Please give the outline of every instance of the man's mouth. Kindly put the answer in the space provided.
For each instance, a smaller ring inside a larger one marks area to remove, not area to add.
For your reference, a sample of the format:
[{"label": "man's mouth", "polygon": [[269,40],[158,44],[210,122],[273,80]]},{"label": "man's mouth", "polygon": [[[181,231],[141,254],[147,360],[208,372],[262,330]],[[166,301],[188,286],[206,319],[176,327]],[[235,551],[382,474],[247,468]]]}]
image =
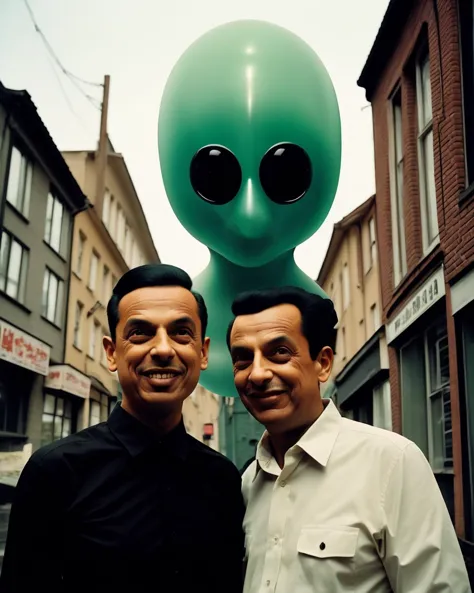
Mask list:
[{"label": "man's mouth", "polygon": [[151,369],[141,372],[141,376],[145,378],[150,386],[156,389],[167,389],[173,385],[179,377],[183,374],[182,371],[175,369]]}]

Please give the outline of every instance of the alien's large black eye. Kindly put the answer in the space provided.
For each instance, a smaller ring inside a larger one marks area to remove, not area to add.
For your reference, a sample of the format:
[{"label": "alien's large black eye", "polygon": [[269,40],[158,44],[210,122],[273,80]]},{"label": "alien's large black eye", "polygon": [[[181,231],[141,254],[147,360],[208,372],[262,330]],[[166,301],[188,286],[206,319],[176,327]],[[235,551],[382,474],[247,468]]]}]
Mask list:
[{"label": "alien's large black eye", "polygon": [[237,194],[240,188],[242,180],[242,173],[240,165],[236,157],[231,151],[224,147],[215,145],[202,147],[194,156],[191,162],[190,171],[190,177],[192,185],[195,191],[202,199],[213,204],[221,205],[230,202]]},{"label": "alien's large black eye", "polygon": [[269,149],[262,159],[259,172],[261,185],[269,198],[276,203],[285,204],[295,202],[304,196],[310,186],[312,178],[312,169],[309,157],[305,150],[297,145],[290,143],[281,143]]}]

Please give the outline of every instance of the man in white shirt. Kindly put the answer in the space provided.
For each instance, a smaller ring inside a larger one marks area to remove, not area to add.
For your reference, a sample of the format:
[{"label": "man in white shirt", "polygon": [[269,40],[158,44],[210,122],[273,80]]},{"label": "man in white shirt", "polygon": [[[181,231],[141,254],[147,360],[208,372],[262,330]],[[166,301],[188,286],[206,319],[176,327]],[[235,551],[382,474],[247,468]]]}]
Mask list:
[{"label": "man in white shirt", "polygon": [[337,317],[332,302],[300,289],[288,287],[247,293],[238,297],[232,307],[235,318],[229,328],[227,339],[233,361],[235,385],[244,404],[252,415],[267,428],[258,446],[256,459],[243,475],[243,491],[247,506],[244,524],[246,534],[247,562],[244,593],[387,593],[465,593],[471,591],[464,562],[451,520],[429,464],[416,445],[400,435],[342,418],[333,402],[320,397],[320,384],[328,380],[332,369]]}]

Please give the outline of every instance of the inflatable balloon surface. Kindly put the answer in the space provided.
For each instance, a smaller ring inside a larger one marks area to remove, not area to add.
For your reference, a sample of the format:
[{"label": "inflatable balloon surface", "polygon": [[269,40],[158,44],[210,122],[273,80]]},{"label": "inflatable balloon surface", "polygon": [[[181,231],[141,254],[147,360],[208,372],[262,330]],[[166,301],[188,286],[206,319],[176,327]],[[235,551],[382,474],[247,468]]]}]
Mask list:
[{"label": "inflatable balloon surface", "polygon": [[209,390],[222,396],[236,396],[231,361],[225,341],[227,327],[232,317],[231,304],[238,292],[259,288],[292,285],[326,296],[322,289],[295,264],[294,253],[295,247],[314,234],[324,221],[332,205],[339,180],[341,153],[341,130],[338,103],[330,77],[316,53],[296,35],[276,25],[258,21],[238,21],[212,29],[190,46],[177,62],[167,81],[160,109],[158,133],[160,164],[167,196],[178,219],[193,236],[209,248],[211,260],[208,266],[194,281],[194,288],[204,296],[209,312],[208,334],[211,339],[209,367],[201,376],[201,383]]}]

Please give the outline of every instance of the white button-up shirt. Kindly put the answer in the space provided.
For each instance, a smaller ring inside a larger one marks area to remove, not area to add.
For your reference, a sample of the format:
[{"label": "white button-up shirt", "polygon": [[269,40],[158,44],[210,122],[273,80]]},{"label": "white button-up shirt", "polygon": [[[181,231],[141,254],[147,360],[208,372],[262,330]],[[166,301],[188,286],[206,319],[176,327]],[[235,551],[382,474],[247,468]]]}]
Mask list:
[{"label": "white button-up shirt", "polygon": [[397,434],[342,418],[332,401],[325,400],[325,411],[295,445],[286,452],[284,468],[280,468],[271,454],[266,432],[259,444],[256,460],[243,475],[243,492],[247,507],[244,523],[247,552],[247,566],[244,593],[384,593],[388,592],[403,593],[467,593],[471,591],[464,562],[452,523],[430,466],[423,454],[412,442]]}]

